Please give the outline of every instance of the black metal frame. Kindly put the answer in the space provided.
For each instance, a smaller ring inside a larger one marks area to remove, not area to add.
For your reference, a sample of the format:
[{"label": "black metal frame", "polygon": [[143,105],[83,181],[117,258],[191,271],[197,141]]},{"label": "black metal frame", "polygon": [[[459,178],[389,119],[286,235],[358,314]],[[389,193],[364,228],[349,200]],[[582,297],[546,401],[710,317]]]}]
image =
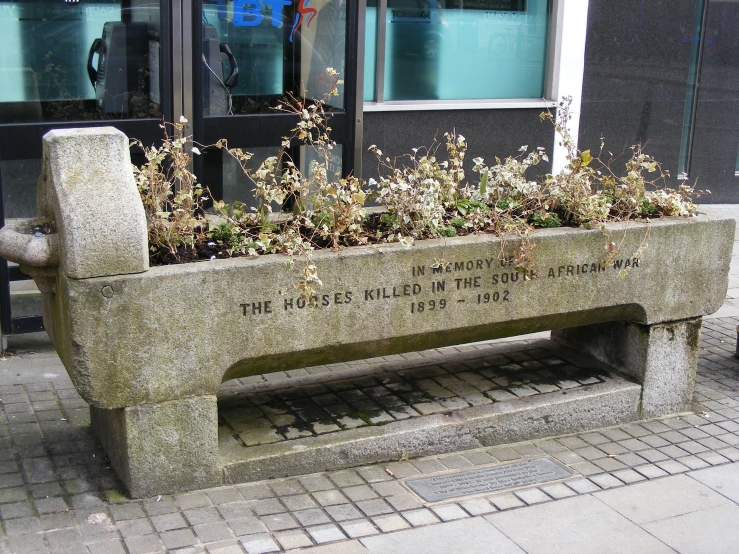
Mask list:
[{"label": "black metal frame", "polygon": [[[12,320],[10,302],[10,282],[8,261],[0,258],[0,329],[3,335],[11,334],[12,330]],[[2,176],[0,172],[0,225],[5,226],[4,207],[4,201],[2,191]]]},{"label": "black metal frame", "polygon": [[360,28],[360,2],[353,0],[347,0],[347,31],[345,43],[346,47],[345,62],[345,76],[344,80],[346,119],[344,133],[342,171],[345,177],[354,172],[356,165],[355,155],[357,138],[356,128],[359,121],[363,114],[358,111],[358,98],[362,98],[363,90],[360,86],[361,78],[359,70],[359,59],[360,47],[364,49],[364,44],[359,45]]},{"label": "black metal frame", "polygon": [[[136,137],[146,144],[152,144],[161,141],[162,137],[159,119],[125,119],[121,120],[69,121],[11,124],[0,124],[0,161],[39,159],[42,155],[42,138],[48,132],[55,129],[87,127],[112,126],[119,129],[130,137]],[[11,312],[10,297],[10,282],[27,279],[16,267],[9,267],[8,262],[0,258],[0,327],[3,335],[18,334],[44,330],[41,316],[23,317],[13,317]],[[173,73],[171,24],[172,18],[171,4],[169,0],[160,0],[161,33],[160,31],[161,55],[160,64],[162,80],[161,85],[161,95],[164,119],[172,122],[174,115],[172,89],[172,77]],[[2,188],[2,172],[0,172],[0,227],[5,226],[5,215]],[[125,7],[125,0],[121,5]]]}]

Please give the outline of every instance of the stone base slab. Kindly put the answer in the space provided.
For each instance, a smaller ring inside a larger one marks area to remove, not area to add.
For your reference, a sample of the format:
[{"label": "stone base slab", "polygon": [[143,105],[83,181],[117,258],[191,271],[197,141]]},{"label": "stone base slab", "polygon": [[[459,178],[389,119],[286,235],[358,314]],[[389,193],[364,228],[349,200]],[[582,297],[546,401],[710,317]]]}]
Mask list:
[{"label": "stone base slab", "polygon": [[681,412],[690,409],[695,379],[700,339],[701,318],[646,326],[628,322],[612,322],[552,331],[552,340],[586,353],[636,379],[643,385],[641,411],[644,418],[658,417]]},{"label": "stone base slab", "polygon": [[571,391],[561,391],[469,408],[446,414],[440,414],[378,426],[342,431],[329,435],[289,441],[284,443],[221,451],[221,460],[224,470],[224,483],[234,483],[305,474],[372,463],[398,460],[405,456],[412,457],[446,453],[485,446],[492,446],[610,426],[638,419],[641,387],[620,377],[616,377],[606,382]]},{"label": "stone base slab", "polygon": [[[297,383],[288,378],[276,383],[271,390],[252,384],[234,382],[219,391],[220,457],[226,483],[237,483],[351,467],[371,463],[442,454],[472,448],[500,445],[605,427],[640,419],[641,386],[590,357],[541,337],[527,341],[486,343],[462,353],[452,349],[423,353],[413,365],[404,360],[371,364],[360,373],[351,369],[334,372],[320,384]],[[348,428],[362,423],[342,409],[363,410],[362,417],[375,424]],[[438,411],[426,413],[432,403]],[[407,401],[401,406],[396,402],[400,399]]]},{"label": "stone base slab", "polygon": [[148,404],[130,408],[114,409],[90,408],[92,428],[103,446],[114,468],[133,498],[145,497],[216,486],[220,483],[220,477],[217,447],[217,405],[215,396],[189,398],[160,404]]}]

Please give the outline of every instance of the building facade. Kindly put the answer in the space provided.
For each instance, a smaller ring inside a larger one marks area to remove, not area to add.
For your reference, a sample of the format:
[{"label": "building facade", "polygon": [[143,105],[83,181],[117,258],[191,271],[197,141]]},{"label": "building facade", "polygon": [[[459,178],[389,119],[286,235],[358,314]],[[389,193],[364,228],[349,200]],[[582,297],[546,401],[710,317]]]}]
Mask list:
[{"label": "building facade", "polygon": [[[670,171],[672,184],[687,180],[713,192],[705,202],[739,202],[739,2],[731,0],[327,0],[0,0],[0,183],[3,219],[35,216],[35,183],[41,167],[41,136],[59,127],[112,125],[148,144],[161,139],[161,122],[187,118],[187,131],[203,146],[221,139],[255,153],[254,164],[275,152],[283,135],[296,124],[294,117],[274,110],[288,94],[320,99],[342,79],[338,95],[328,99],[336,148],[335,171],[371,177],[378,168],[367,147],[375,143],[390,157],[406,154],[414,147],[427,146],[452,129],[469,139],[468,159],[513,156],[522,145],[546,147],[552,159],[542,172],[557,170],[566,160],[551,126],[539,120],[539,112],[554,108],[561,97],[572,97],[571,132],[578,134],[580,147],[598,151],[603,136],[606,156],[616,158],[639,142]],[[40,330],[37,302],[16,268],[0,264],[0,302],[3,334]],[[217,150],[205,150],[193,163],[199,180],[225,201],[249,201],[249,186],[232,160]],[[297,145],[292,153],[305,169],[309,167],[310,153]],[[338,71],[336,79],[326,72],[328,67]]]}]

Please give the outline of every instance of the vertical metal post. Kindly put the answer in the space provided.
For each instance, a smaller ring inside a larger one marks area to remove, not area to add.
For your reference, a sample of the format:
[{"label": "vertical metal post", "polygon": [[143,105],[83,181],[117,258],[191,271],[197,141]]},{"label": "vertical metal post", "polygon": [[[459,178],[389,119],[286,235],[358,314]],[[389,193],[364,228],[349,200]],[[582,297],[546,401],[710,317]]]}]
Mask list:
[{"label": "vertical metal post", "polygon": [[700,17],[700,28],[693,30],[699,32],[699,38],[697,52],[697,56],[693,70],[693,74],[688,76],[688,86],[693,88],[687,95],[693,94],[690,100],[690,105],[685,109],[690,111],[689,118],[689,127],[687,131],[683,131],[681,150],[683,160],[683,167],[678,169],[678,180],[687,180],[689,177],[694,139],[696,115],[698,103],[700,80],[703,56],[705,45],[706,29],[709,5],[709,0],[698,0],[696,3],[696,10],[702,10]]},{"label": "vertical metal post", "polygon": [[362,177],[363,134],[363,112],[364,90],[365,57],[366,19],[366,0],[358,0],[358,21],[356,38],[357,42],[357,49],[356,78],[356,89],[354,123],[354,149],[353,153],[354,165],[353,170],[355,176]]},{"label": "vertical metal post", "polygon": [[[10,304],[10,281],[8,267],[8,263],[5,259],[0,259],[0,347],[5,351],[6,335],[12,333],[11,307]],[[2,192],[2,172],[0,169],[0,228],[5,225],[4,199]]]},{"label": "vertical metal post", "polygon": [[[175,81],[174,69],[176,67],[173,55],[180,50],[175,47],[174,22],[176,10],[179,18],[179,0],[160,2],[160,24],[159,28],[160,54],[160,88],[161,92],[160,103],[163,107],[163,116],[166,121],[173,121],[175,112],[180,111],[174,107],[176,99],[174,91]],[[177,89],[181,92],[181,86]]]},{"label": "vertical metal post", "polygon": [[386,24],[387,20],[387,0],[378,0],[377,17],[376,65],[375,72],[375,100],[378,104],[384,101],[385,77],[386,38],[387,34]]},{"label": "vertical metal post", "polygon": [[[192,135],[195,118],[193,93],[194,89],[195,52],[202,52],[202,32],[195,32],[202,27],[201,19],[202,5],[200,1],[184,0],[181,4],[181,31],[182,41],[181,45],[182,59],[182,97],[181,112],[188,121],[186,128],[187,133]],[[193,41],[197,38],[201,40],[196,43]]]},{"label": "vertical metal post", "polygon": [[549,14],[548,21],[547,57],[544,95],[545,99],[559,100],[557,96],[559,88],[559,80],[562,43],[562,29],[564,14],[564,0],[549,0],[548,7]]},{"label": "vertical metal post", "polygon": [[[7,338],[6,340],[7,335],[13,333],[10,300],[10,293],[8,263],[6,260],[0,260],[0,349],[5,350]],[[4,216],[0,222],[4,227]]]},{"label": "vertical metal post", "polygon": [[183,106],[183,17],[182,0],[172,0],[171,7],[171,14],[172,60],[172,78],[173,106],[172,111],[173,121],[178,121],[180,115],[184,114]]}]

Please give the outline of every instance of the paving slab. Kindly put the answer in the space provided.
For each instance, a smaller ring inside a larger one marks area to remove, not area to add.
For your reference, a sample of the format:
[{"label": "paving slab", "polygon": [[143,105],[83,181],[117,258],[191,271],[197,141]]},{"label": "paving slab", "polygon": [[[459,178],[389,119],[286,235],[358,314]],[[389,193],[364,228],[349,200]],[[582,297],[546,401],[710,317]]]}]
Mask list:
[{"label": "paving slab", "polygon": [[681,554],[733,554],[739,551],[739,507],[733,504],[725,504],[715,507],[696,511],[676,517],[659,520],[643,525],[644,529]]},{"label": "paving slab", "polygon": [[293,553],[297,552],[309,554],[368,554],[369,551],[357,540],[353,540],[333,544],[314,547],[297,550],[292,550],[287,552]]},{"label": "paving slab", "polygon": [[711,489],[735,502],[739,503],[739,463],[733,463],[728,465],[691,472],[690,476]]},{"label": "paving slab", "polygon": [[729,503],[725,497],[685,475],[677,475],[662,479],[640,483],[627,487],[612,489],[594,494],[595,497],[635,523],[640,524],[680,515],[707,508]]},{"label": "paving slab", "polygon": [[406,554],[448,554],[452,552],[463,552],[467,554],[525,554],[523,550],[487,521],[481,518],[474,518],[469,520],[462,520],[361,539],[360,541],[371,554],[401,553]]},{"label": "paving slab", "polygon": [[674,554],[673,550],[632,522],[591,495],[561,500],[555,503],[542,504],[515,511],[498,513],[486,516],[486,519],[529,554],[560,554],[564,553],[593,554],[622,554],[626,552],[657,554]]}]

